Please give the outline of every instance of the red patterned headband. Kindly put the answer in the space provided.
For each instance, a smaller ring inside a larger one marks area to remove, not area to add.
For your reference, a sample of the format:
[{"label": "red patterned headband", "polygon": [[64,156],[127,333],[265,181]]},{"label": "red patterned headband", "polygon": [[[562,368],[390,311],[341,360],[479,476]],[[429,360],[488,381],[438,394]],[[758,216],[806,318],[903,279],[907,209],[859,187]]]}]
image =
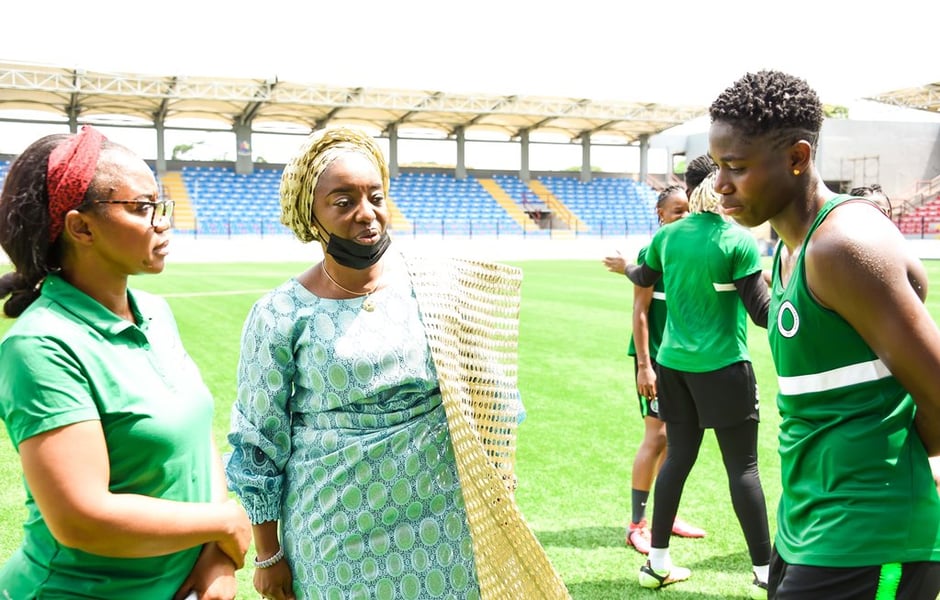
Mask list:
[{"label": "red patterned headband", "polygon": [[49,157],[47,172],[47,187],[49,199],[48,207],[50,216],[49,239],[50,243],[54,242],[62,232],[66,214],[80,205],[96,172],[98,160],[105,137],[93,127],[85,125],[77,135],[72,136],[54,148]]}]

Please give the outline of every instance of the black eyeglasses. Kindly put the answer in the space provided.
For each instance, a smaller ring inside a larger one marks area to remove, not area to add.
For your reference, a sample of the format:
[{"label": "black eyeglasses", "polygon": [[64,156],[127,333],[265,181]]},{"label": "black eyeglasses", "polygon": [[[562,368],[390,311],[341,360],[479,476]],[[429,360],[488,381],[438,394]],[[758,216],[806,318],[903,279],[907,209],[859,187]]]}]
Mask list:
[{"label": "black eyeglasses", "polygon": [[156,227],[158,220],[161,222],[165,219],[170,222],[174,210],[175,202],[171,200],[148,201],[140,200],[95,200],[94,204],[114,204],[137,205],[139,210],[150,212],[150,217],[151,227]]}]

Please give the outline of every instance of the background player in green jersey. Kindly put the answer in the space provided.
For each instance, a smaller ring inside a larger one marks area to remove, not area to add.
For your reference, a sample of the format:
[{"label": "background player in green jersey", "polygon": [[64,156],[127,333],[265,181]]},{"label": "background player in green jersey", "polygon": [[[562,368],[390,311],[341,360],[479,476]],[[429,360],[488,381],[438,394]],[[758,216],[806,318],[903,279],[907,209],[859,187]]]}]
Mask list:
[{"label": "background player in green jersey", "polygon": [[748,547],[754,577],[750,591],[751,597],[765,597],[771,550],[765,499],[759,477],[757,445],[759,414],[756,381],[748,354],[746,311],[759,326],[766,326],[768,295],[766,283],[762,280],[759,249],[752,233],[725,220],[720,213],[720,198],[713,191],[714,172],[690,194],[690,216],[657,232],[641,265],[628,265],[626,275],[637,285],[651,285],[662,278],[668,300],[672,303],[657,360],[657,377],[661,393],[660,416],[666,422],[668,451],[656,481],[651,547],[647,564],[640,568],[639,581],[643,587],[656,588],[690,577],[690,570],[673,565],[669,553],[669,528],[678,508],[684,485],[695,463],[706,429],[714,429],[728,477],[733,506]]},{"label": "background player in green jersey", "polygon": [[[666,296],[660,281],[654,288],[634,286],[632,321],[633,330],[627,355],[634,357],[635,379],[641,415],[644,419],[644,435],[633,461],[631,477],[631,522],[626,529],[625,541],[642,554],[649,554],[651,535],[646,517],[646,507],[651,487],[666,452],[666,439],[665,424],[659,417],[655,369],[657,353],[661,342],[667,314]],[[656,212],[661,226],[677,221],[687,214],[689,204],[685,189],[680,186],[669,186],[661,191],[657,199]],[[672,533],[683,537],[702,538],[706,532],[677,517],[673,524]],[[624,274],[627,263],[619,251],[616,256],[605,257],[603,261],[610,272]],[[642,261],[646,251],[646,246],[639,251],[638,261]]]},{"label": "background player in green jersey", "polygon": [[769,221],[781,239],[774,259],[768,333],[778,379],[782,491],[769,585],[769,597],[784,600],[888,598],[934,599],[940,591],[940,506],[927,455],[940,455],[940,332],[923,305],[927,282],[924,266],[913,256],[899,231],[872,202],[828,190],[813,162],[823,115],[821,101],[803,79],[773,70],[744,75],[714,101],[710,109],[709,153],[720,167],[715,186],[727,214],[746,227]]}]

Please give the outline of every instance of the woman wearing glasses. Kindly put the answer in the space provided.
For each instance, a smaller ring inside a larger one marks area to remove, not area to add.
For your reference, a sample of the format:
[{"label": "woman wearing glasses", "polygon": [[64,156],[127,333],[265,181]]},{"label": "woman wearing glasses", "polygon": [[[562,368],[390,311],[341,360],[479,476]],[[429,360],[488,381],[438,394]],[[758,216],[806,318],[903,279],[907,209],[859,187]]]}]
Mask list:
[{"label": "woman wearing glasses", "polygon": [[183,349],[173,315],[163,299],[127,288],[129,275],[162,272],[168,249],[172,203],[159,199],[157,183],[147,165],[127,149],[112,143],[87,126],[79,134],[46,136],[33,143],[13,162],[0,195],[0,243],[16,269],[0,277],[0,296],[6,316],[18,318],[0,343],[0,415],[21,458],[27,494],[23,544],[0,570],[0,598],[170,598],[229,599],[235,596],[234,570],[243,564],[251,530],[244,510],[227,496],[221,464],[211,435],[213,401],[196,367]]}]

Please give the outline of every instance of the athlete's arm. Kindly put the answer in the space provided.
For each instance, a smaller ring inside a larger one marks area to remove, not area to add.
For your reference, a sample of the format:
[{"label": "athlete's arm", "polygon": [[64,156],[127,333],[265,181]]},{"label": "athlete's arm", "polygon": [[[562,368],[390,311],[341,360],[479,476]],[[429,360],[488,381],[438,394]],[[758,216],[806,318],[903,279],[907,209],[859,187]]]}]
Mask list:
[{"label": "athlete's arm", "polygon": [[835,209],[813,235],[806,250],[805,264],[808,287],[817,300],[843,317],[860,335],[912,396],[918,408],[915,422],[919,433],[930,455],[940,455],[940,331],[921,300],[926,288],[926,272],[921,262],[911,255],[900,232],[889,221],[875,218],[869,206],[849,202]]},{"label": "athlete's arm", "polygon": [[608,256],[603,259],[603,262],[608,271],[620,274],[624,274],[627,264],[626,260],[618,250],[616,256]]},{"label": "athlete's arm", "polygon": [[768,317],[770,298],[767,285],[762,271],[758,271],[750,275],[733,281],[737,292],[749,315],[756,325],[766,328]]},{"label": "athlete's arm", "polygon": [[656,383],[656,376],[652,366],[652,361],[649,350],[649,324],[648,315],[653,296],[653,288],[647,287],[634,286],[633,316],[632,317],[634,346],[635,346],[637,366],[636,387],[639,394],[647,398],[657,398]]},{"label": "athlete's arm", "polygon": [[626,265],[625,274],[635,285],[642,287],[652,287],[662,276],[662,272],[654,270],[644,263],[639,265],[635,264]]}]

